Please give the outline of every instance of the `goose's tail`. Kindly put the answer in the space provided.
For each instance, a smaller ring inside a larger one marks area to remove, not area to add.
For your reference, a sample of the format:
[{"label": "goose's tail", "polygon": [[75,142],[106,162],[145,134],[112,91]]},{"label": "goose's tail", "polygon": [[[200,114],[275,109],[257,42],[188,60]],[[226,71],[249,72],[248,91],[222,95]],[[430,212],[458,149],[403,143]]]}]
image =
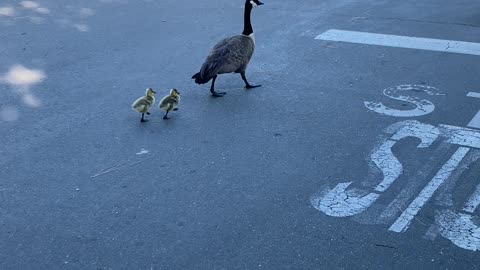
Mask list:
[{"label": "goose's tail", "polygon": [[211,78],[202,78],[201,73],[199,72],[195,74],[192,77],[192,79],[195,79],[195,83],[200,84],[204,84],[211,80]]}]

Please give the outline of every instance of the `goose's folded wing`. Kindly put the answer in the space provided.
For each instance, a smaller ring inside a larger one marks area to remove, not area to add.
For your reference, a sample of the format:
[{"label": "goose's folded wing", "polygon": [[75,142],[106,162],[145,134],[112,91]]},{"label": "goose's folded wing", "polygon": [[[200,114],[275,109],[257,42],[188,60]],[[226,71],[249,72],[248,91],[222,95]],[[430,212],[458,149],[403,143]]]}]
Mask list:
[{"label": "goose's folded wing", "polygon": [[237,71],[242,66],[249,61],[253,52],[253,43],[248,38],[241,36],[232,36],[234,37],[227,38],[221,41],[214,46],[202,67],[201,74],[203,78],[209,78],[221,73],[228,73]]}]

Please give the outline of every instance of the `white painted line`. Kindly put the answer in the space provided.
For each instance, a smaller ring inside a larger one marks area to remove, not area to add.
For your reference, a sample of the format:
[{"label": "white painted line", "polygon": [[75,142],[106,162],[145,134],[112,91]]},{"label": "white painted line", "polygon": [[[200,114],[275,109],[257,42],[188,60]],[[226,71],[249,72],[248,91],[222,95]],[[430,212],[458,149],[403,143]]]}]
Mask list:
[{"label": "white painted line", "polygon": [[480,132],[477,130],[462,127],[440,124],[439,127],[443,135],[447,137],[447,142],[451,144],[455,144],[475,148],[480,148]]},{"label": "white painted line", "polygon": [[480,98],[480,93],[478,92],[469,92],[467,95],[467,97]]},{"label": "white painted line", "polygon": [[468,152],[469,152],[470,148],[460,147],[452,156],[443,166],[426,186],[415,199],[388,230],[398,232],[403,232],[407,229],[413,218],[417,215],[420,210],[425,204],[433,195],[438,188],[450,175],[455,169]]},{"label": "white painted line", "polygon": [[476,128],[480,128],[480,110],[469,123],[467,126],[470,127]]},{"label": "white painted line", "polygon": [[[475,116],[469,123],[467,126],[475,128],[480,128],[480,110]],[[476,92],[469,92],[467,95],[467,97],[480,98],[480,93]]]},{"label": "white painted line", "polygon": [[315,39],[331,41],[355,43],[362,44],[404,48],[446,52],[476,55],[480,55],[480,43],[457,41],[450,40],[434,39],[415,37],[392,35],[381,34],[362,32],[331,29],[317,36]]},{"label": "white painted line", "polygon": [[471,213],[473,213],[480,204],[480,185],[478,185],[474,193],[468,200],[463,209],[465,211]]}]

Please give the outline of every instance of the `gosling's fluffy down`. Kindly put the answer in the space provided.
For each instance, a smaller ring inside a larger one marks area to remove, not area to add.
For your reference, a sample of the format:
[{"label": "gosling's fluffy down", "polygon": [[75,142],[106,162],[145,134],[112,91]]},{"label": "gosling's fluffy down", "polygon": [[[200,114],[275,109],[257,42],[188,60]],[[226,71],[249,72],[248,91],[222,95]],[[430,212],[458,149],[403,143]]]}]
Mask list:
[{"label": "gosling's fluffy down", "polygon": [[150,115],[149,110],[150,108],[155,102],[154,94],[156,93],[152,88],[148,88],[147,87],[145,96],[141,97],[134,101],[132,105],[132,109],[142,114],[141,122],[146,122],[149,121],[144,119],[144,114]]},{"label": "gosling's fluffy down", "polygon": [[180,94],[177,89],[171,89],[170,94],[162,98],[159,105],[159,109],[162,110],[166,111],[166,113],[163,119],[169,119],[168,117],[168,113],[173,110],[174,111],[178,110],[178,105],[180,101]]}]

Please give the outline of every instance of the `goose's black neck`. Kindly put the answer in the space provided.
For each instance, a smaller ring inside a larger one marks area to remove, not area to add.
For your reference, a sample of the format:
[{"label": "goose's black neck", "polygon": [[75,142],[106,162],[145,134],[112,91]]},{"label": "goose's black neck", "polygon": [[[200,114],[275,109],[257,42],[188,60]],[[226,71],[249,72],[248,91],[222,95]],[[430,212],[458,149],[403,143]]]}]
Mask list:
[{"label": "goose's black neck", "polygon": [[251,23],[251,17],[252,5],[248,3],[246,5],[245,3],[244,20],[244,29],[242,34],[247,36],[253,33],[253,29]]}]

